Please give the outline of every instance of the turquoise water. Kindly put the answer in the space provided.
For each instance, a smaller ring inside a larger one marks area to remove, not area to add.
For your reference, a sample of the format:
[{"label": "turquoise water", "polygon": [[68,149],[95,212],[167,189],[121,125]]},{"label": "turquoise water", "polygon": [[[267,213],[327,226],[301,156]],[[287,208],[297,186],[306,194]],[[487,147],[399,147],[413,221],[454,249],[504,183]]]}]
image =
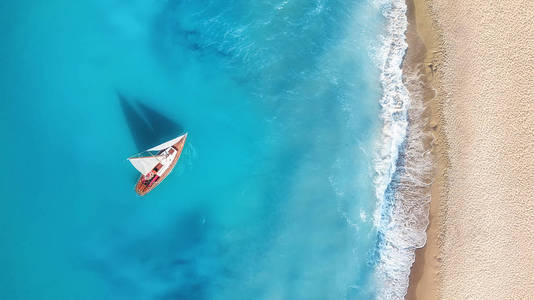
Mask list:
[{"label": "turquoise water", "polygon": [[[380,255],[381,237],[373,218],[377,211],[375,154],[383,124],[380,101],[384,87],[380,80],[381,68],[374,56],[385,28],[384,6],[368,1],[334,1],[110,0],[77,1],[10,0],[0,2],[1,63],[0,80],[2,157],[0,224],[2,229],[0,243],[0,299],[367,299],[377,297],[381,284],[375,275]],[[190,134],[180,162],[166,181],[146,197],[137,197],[133,189],[138,174],[125,158],[185,131]]]}]

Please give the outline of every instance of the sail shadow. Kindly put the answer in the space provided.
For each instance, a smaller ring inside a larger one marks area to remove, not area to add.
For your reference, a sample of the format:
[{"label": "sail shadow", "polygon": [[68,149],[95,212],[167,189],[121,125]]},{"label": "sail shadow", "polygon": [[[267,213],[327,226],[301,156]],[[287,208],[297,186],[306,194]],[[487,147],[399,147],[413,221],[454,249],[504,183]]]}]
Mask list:
[{"label": "sail shadow", "polygon": [[135,107],[122,93],[117,93],[122,109],[133,139],[138,151],[140,152],[171,139],[176,137],[185,131],[182,126],[153,109],[142,103],[137,100]]},{"label": "sail shadow", "polygon": [[137,100],[137,106],[152,128],[154,137],[154,145],[162,143],[178,136],[184,133],[184,128],[178,123],[167,117],[145,104]]}]

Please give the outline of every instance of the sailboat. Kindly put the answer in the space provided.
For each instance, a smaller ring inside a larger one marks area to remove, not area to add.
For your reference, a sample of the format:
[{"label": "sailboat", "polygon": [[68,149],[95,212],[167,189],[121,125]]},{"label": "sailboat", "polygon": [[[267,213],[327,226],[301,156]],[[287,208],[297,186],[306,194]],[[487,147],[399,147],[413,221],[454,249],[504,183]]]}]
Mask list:
[{"label": "sailboat", "polygon": [[138,195],[143,196],[152,191],[157,186],[168,176],[175,166],[180,157],[187,137],[187,133],[139,153],[146,153],[150,155],[138,156],[138,154],[133,157],[128,158],[129,162],[142,174],[136,184],[135,189]]}]

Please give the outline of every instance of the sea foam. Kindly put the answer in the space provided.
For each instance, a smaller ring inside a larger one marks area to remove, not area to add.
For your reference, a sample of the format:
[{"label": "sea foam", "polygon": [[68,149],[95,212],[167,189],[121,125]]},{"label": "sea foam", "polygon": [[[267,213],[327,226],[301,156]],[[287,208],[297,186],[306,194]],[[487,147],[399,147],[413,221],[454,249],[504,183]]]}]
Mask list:
[{"label": "sea foam", "polygon": [[[421,81],[416,75],[406,76],[404,84],[402,64],[407,47],[406,37],[407,21],[406,12],[407,8],[404,0],[386,0],[375,2],[380,8],[385,19],[386,27],[381,39],[381,44],[376,50],[375,59],[380,69],[383,94],[380,101],[383,126],[375,160],[375,176],[374,181],[378,205],[374,218],[378,234],[378,251],[379,257],[376,268],[376,274],[380,287],[377,295],[379,299],[403,299],[408,289],[410,269],[415,259],[415,249],[423,246],[426,241],[425,231],[428,224],[429,184],[428,180],[431,172],[430,152],[425,147],[425,140]],[[411,98],[405,83],[410,84]]]}]

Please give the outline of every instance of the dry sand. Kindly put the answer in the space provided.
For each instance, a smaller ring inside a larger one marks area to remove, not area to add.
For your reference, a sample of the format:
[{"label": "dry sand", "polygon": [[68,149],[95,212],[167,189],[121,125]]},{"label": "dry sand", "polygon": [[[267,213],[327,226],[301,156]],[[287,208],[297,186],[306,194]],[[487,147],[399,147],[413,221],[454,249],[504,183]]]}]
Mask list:
[{"label": "dry sand", "polygon": [[[416,262],[412,270],[408,299],[534,299],[534,1],[496,1],[482,0],[460,1],[438,0],[409,0],[411,23],[408,34],[410,46],[406,65],[423,63],[421,70],[426,76],[428,113],[431,117],[429,128],[436,136],[433,150],[436,161],[435,181],[432,187],[431,214],[427,245],[416,253]],[[438,89],[437,98],[427,91],[433,86]]]}]

